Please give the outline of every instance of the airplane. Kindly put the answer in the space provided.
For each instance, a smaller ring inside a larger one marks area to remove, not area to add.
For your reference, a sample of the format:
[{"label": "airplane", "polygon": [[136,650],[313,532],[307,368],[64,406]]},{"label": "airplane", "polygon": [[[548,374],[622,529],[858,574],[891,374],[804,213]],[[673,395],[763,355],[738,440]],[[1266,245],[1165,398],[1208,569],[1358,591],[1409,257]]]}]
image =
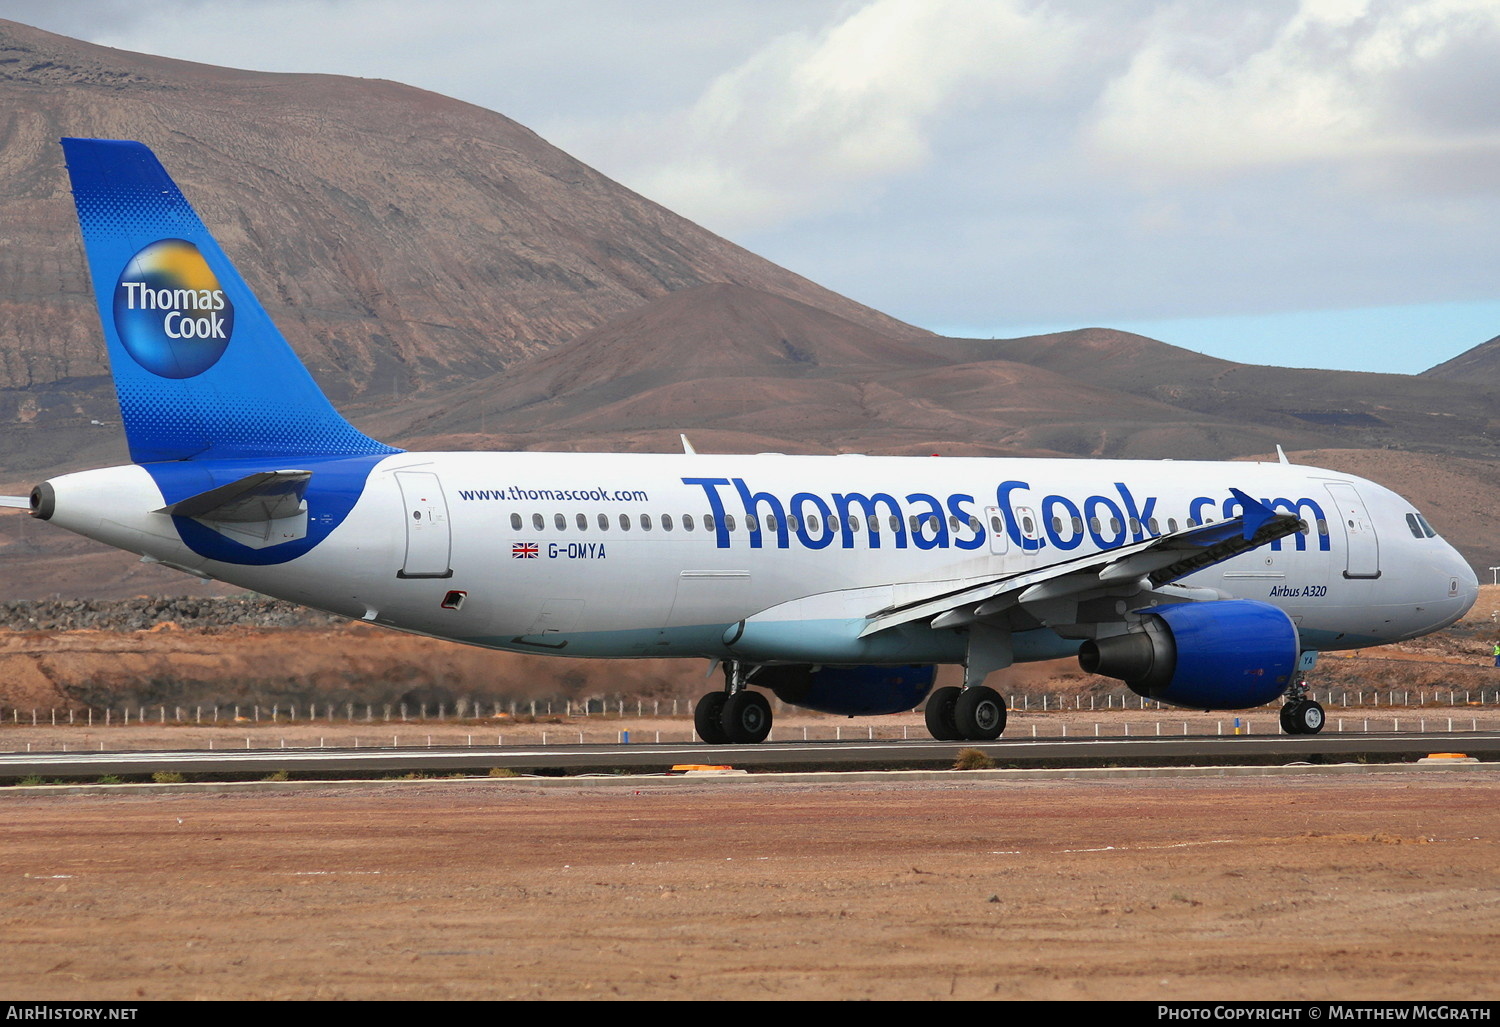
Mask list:
[{"label": "airplane", "polygon": [[[851,717],[924,709],[927,730],[942,741],[992,741],[1005,731],[1007,706],[986,678],[1016,663],[1076,656],[1083,670],[1119,679],[1139,695],[1183,708],[1241,710],[1284,700],[1279,717],[1287,734],[1316,734],[1325,718],[1304,682],[1319,653],[1414,639],[1457,621],[1478,597],[1475,572],[1406,499],[1372,481],[1332,470],[1275,462],[697,454],[684,436],[682,454],[404,451],[367,437],[332,407],[154,154],[137,141],[64,138],[62,142],[132,464],[60,475],[0,503],[157,564],[373,624],[494,649],[571,657],[704,659],[724,680],[695,703],[695,729],[706,743],[756,744],[769,738],[773,716],[766,690],[788,704]],[[938,665],[962,666],[962,684],[933,688]]]}]

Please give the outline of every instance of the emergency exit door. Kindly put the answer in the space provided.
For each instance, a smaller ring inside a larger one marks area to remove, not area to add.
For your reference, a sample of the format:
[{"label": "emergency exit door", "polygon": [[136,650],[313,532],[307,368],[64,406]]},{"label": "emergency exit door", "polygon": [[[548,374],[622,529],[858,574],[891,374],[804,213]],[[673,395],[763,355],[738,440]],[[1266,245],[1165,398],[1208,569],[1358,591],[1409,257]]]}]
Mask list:
[{"label": "emergency exit door", "polygon": [[1346,483],[1329,483],[1326,487],[1334,501],[1339,521],[1343,525],[1346,539],[1346,566],[1344,577],[1350,579],[1372,579],[1380,577],[1378,538],[1364,502],[1354,487]]},{"label": "emergency exit door", "polygon": [[451,578],[451,535],[445,498],[437,474],[429,472],[405,471],[395,474],[403,499],[406,527],[406,546],[403,564],[397,576],[401,578]]}]

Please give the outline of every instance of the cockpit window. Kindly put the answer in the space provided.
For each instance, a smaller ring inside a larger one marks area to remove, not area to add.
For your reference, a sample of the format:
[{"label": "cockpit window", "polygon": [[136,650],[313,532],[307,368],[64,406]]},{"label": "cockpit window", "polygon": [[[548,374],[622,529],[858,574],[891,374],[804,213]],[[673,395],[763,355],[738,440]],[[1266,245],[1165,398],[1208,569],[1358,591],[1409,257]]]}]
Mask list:
[{"label": "cockpit window", "polygon": [[1420,539],[1437,537],[1436,532],[1420,513],[1411,512],[1406,515],[1407,524],[1414,537]]}]

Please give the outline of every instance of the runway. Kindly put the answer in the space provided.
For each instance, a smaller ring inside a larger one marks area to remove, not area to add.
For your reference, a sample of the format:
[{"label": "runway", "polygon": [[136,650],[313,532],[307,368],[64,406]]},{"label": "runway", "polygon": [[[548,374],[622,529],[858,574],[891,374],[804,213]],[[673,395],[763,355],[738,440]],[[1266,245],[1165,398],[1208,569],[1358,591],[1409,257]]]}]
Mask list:
[{"label": "runway", "polygon": [[452,773],[503,768],[522,773],[559,775],[621,771],[636,773],[666,772],[679,765],[715,765],[762,772],[826,769],[935,769],[952,767],[961,749],[979,749],[1002,767],[1093,766],[1199,766],[1278,763],[1411,762],[1433,753],[1461,753],[1483,761],[1500,760],[1500,732],[1486,730],[1457,733],[1334,733],[1312,736],[1273,735],[1018,739],[981,743],[920,740],[773,742],[745,746],[686,743],[334,748],[304,748],[0,753],[0,778],[57,778],[173,772],[188,775],[270,774],[279,771],[347,776],[386,775],[399,772]]}]

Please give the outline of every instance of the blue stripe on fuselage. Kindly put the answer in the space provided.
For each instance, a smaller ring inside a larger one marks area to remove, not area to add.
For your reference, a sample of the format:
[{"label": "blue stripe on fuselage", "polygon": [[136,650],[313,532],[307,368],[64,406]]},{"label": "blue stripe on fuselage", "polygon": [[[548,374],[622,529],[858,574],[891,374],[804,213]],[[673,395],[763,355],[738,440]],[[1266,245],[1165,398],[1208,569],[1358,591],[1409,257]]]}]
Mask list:
[{"label": "blue stripe on fuselage", "polygon": [[257,550],[243,545],[188,517],[174,516],[172,520],[184,544],[200,556],[225,563],[262,566],[286,563],[311,551],[345,520],[361,495],[371,472],[385,458],[381,456],[290,458],[272,462],[263,459],[243,460],[202,460],[148,463],[141,465],[153,478],[168,505],[259,472],[274,470],[307,470],[313,472],[304,496],[308,508],[306,536]]}]

